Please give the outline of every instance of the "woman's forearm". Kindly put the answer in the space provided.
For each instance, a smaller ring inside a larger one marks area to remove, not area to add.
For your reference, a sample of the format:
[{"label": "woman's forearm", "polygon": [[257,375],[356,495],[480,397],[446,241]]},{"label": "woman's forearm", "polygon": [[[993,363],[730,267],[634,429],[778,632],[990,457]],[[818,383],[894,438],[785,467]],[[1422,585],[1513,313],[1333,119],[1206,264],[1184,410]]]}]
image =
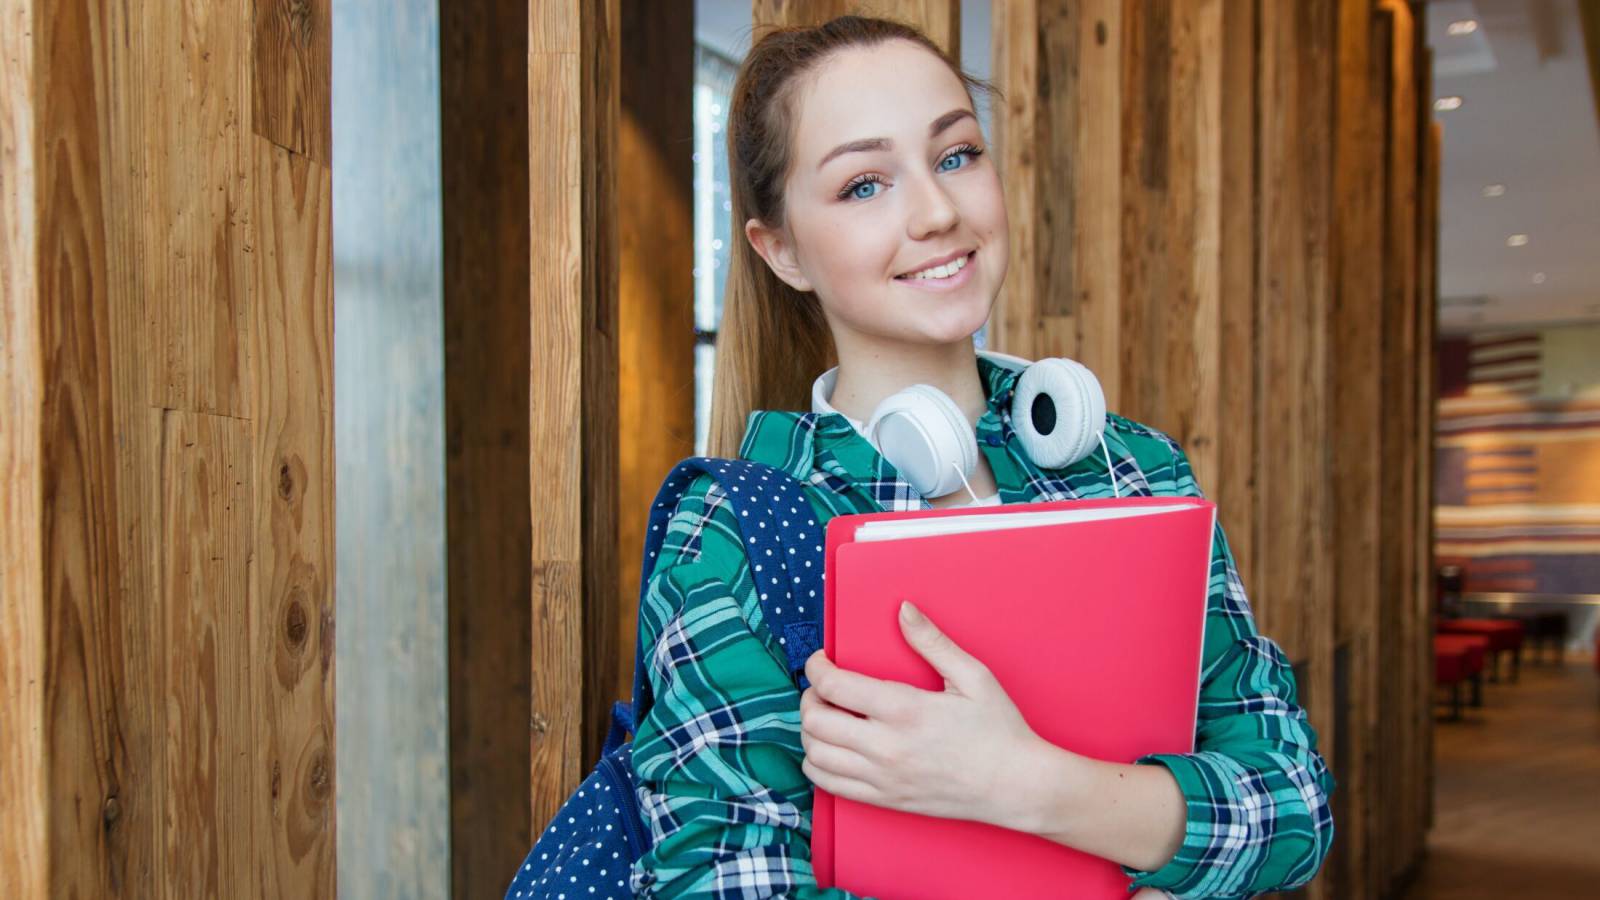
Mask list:
[{"label": "woman's forearm", "polygon": [[1091,759],[1040,740],[1028,748],[1029,763],[1011,770],[1023,776],[1013,790],[1018,819],[1009,826],[1139,870],[1156,870],[1170,861],[1182,844],[1187,818],[1186,802],[1175,779],[1164,766],[1118,764]]}]

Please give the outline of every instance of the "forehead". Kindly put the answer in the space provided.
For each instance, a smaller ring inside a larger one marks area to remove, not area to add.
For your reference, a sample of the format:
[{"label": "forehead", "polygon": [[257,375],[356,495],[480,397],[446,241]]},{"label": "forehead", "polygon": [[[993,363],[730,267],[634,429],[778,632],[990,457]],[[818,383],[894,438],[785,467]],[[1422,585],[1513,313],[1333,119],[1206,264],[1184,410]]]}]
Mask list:
[{"label": "forehead", "polygon": [[803,85],[796,99],[796,163],[813,168],[822,155],[843,141],[879,137],[923,143],[930,123],[945,112],[971,105],[964,85],[950,67],[928,50],[905,40],[892,40],[877,45],[851,48],[830,55]]}]

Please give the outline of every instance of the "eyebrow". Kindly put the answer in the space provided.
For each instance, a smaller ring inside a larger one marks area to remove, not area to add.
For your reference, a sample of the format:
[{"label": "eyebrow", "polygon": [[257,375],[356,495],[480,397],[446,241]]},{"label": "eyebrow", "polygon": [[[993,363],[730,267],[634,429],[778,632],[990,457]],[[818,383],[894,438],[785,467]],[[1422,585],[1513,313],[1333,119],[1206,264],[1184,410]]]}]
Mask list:
[{"label": "eyebrow", "polygon": [[[878,151],[892,149],[893,141],[886,138],[867,138],[842,144],[827,153],[818,164],[819,170],[835,157],[853,152]],[[963,118],[976,118],[969,109],[961,108],[950,111],[933,121],[929,129],[929,138],[936,137]]]}]

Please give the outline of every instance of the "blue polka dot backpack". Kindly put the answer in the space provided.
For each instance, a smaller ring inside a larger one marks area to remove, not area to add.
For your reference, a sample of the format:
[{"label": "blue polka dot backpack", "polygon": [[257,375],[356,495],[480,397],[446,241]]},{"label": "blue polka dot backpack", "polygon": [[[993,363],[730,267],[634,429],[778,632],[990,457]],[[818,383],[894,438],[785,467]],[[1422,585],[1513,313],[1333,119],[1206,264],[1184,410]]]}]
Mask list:
[{"label": "blue polka dot backpack", "polygon": [[[637,643],[632,703],[616,702],[599,762],[546,828],[524,860],[506,891],[506,900],[576,900],[633,897],[629,882],[632,864],[651,848],[651,834],[640,812],[631,759],[632,744],[622,738],[635,733],[636,717],[647,711],[651,700],[643,647]],[[799,613],[797,603],[784,602],[795,596],[822,596],[821,530],[798,482],[780,469],[750,460],[691,457],[679,463],[664,481],[651,507],[640,588],[642,600],[670,517],[684,491],[699,473],[711,474],[723,488],[742,526],[750,555],[776,558],[780,564],[761,596],[765,620],[785,649],[791,673],[802,690],[809,686],[804,675],[804,662],[822,643],[822,603],[807,604],[808,613]],[[810,540],[800,538],[808,529]]]}]

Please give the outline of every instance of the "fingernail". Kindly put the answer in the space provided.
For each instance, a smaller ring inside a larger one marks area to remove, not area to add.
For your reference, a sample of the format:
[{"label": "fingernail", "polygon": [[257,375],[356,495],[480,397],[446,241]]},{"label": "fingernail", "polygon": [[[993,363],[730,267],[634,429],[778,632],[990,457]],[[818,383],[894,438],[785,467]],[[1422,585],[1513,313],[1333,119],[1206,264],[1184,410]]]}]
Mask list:
[{"label": "fingernail", "polygon": [[919,612],[910,601],[903,601],[900,608],[900,614],[903,619],[909,622],[914,622],[919,621],[921,617]]}]

